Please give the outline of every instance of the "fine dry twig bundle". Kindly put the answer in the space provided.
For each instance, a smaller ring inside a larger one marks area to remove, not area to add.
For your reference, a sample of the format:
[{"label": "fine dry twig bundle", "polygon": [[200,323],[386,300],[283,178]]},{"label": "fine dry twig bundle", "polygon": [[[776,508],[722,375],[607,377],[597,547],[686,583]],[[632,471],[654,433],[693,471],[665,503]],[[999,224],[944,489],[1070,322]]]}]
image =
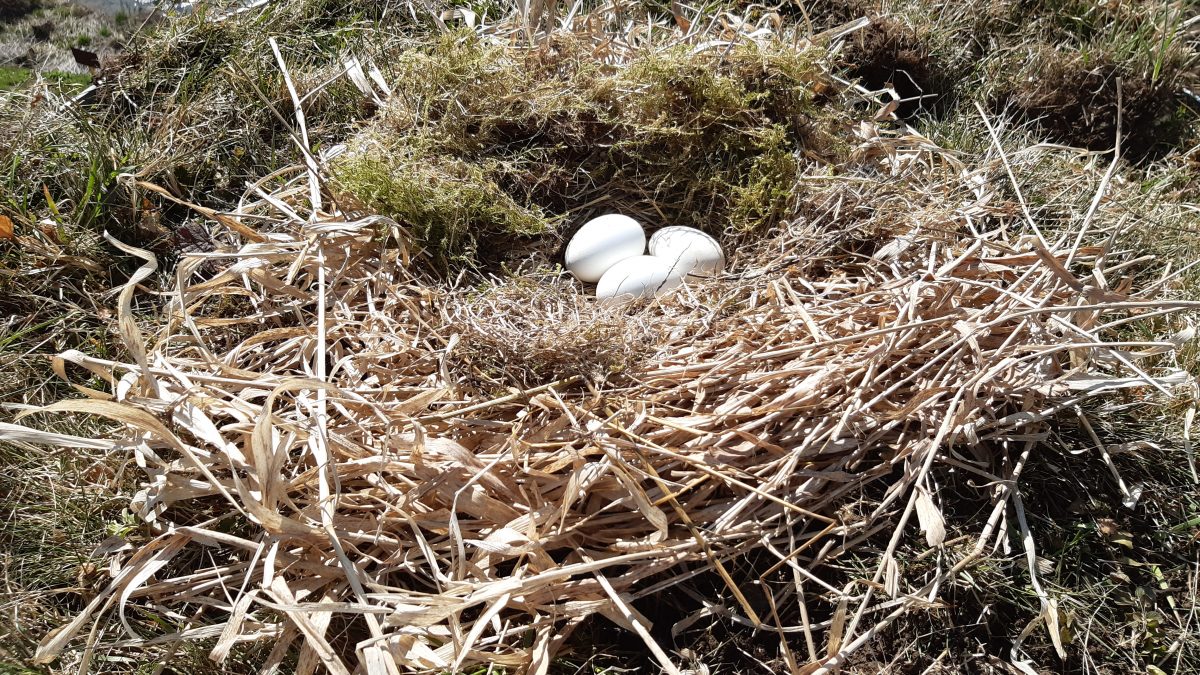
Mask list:
[{"label": "fine dry twig bundle", "polygon": [[[705,572],[718,575],[727,602],[680,621],[679,628],[715,612],[780,636],[780,655],[794,672],[826,672],[904,612],[936,607],[941,587],[988,549],[1010,505],[1025,530],[1016,482],[1047,420],[1093,396],[1138,386],[1167,391],[1187,376],[1161,364],[1180,341],[1122,342],[1113,338],[1121,324],[1197,306],[1107,285],[1110,248],[1083,246],[1073,234],[1050,239],[1030,220],[991,203],[1001,186],[999,166],[972,171],[919,135],[886,135],[864,124],[856,154],[865,167],[915,185],[939,179],[956,198],[887,219],[886,236],[870,251],[836,253],[837,207],[827,210],[828,222],[798,221],[734,257],[726,277],[690,285],[647,304],[596,306],[569,283],[522,295],[520,278],[465,292],[425,275],[400,225],[378,217],[358,218],[337,211],[314,159],[271,193],[254,186],[236,214],[207,213],[227,245],[187,256],[178,267],[164,326],[147,340],[131,317],[132,296],[155,266],[149,261],[118,299],[127,364],[67,351],[55,363],[64,379],[71,363],[108,382],[108,391],[76,385],[86,397],[43,409],[99,414],[122,423],[127,433],[111,440],[82,439],[4,424],[0,438],[130,451],[147,477],[131,508],[159,534],[136,547],[119,547],[114,577],[72,623],[43,642],[38,660],[53,661],[86,627],[115,612],[133,645],[216,638],[211,657],[219,663],[241,641],[272,641],[268,672],[298,647],[300,672],[439,672],[483,662],[544,674],[574,628],[598,614],[640,636],[665,672],[681,672],[633,604]],[[930,469],[949,464],[986,478],[994,507],[974,546],[951,548]],[[838,589],[823,580],[821,568],[870,537],[891,531],[874,576]],[[914,517],[930,548],[946,547],[936,575],[912,580],[894,554]],[[521,353],[520,334],[541,352],[520,366],[526,388],[485,395],[488,357],[507,365]],[[181,627],[174,634],[140,636],[126,612],[136,605],[153,606]],[[557,364],[538,340],[541,321],[579,327],[563,335],[564,362]],[[874,511],[853,516],[838,505],[873,482],[887,487]],[[748,579],[734,565],[752,554],[775,560]],[[1033,577],[1053,639],[1057,609]],[[84,663],[98,643],[95,631],[87,640]],[[789,635],[803,635],[805,651],[795,651]]]}]

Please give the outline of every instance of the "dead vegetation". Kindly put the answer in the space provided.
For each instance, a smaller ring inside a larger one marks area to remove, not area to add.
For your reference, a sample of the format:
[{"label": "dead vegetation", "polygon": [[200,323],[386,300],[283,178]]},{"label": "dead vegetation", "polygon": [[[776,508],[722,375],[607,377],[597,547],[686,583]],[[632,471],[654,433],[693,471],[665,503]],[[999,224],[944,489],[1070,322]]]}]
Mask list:
[{"label": "dead vegetation", "polygon": [[1100,151],[1111,148],[1115,139],[1118,79],[1122,82],[1127,159],[1138,162],[1159,158],[1176,148],[1193,146],[1197,139],[1188,128],[1185,88],[1197,86],[1196,27],[1187,2],[1107,3],[1014,0],[969,2],[951,12],[931,10],[925,2],[830,0],[816,3],[804,15],[810,19],[838,24],[865,15],[873,23],[848,39],[842,58],[848,73],[873,91],[891,89],[900,101],[896,112],[903,118],[951,116],[956,107],[984,93],[993,112],[1036,126],[1053,141]]},{"label": "dead vegetation", "polygon": [[0,4],[0,18],[10,20],[21,17],[31,12],[35,5],[34,0],[3,0]]},{"label": "dead vegetation", "polygon": [[545,234],[583,209],[600,207],[715,232],[763,232],[794,208],[793,184],[800,173],[835,157],[838,109],[815,100],[833,89],[819,62],[825,50],[796,50],[782,45],[746,43],[721,50],[694,50],[689,46],[652,52],[592,46],[566,34],[535,50],[511,50],[485,43],[469,33],[451,33],[430,46],[405,51],[394,65],[398,84],[375,122],[351,142],[349,152],[332,167],[339,185],[368,209],[412,225],[418,242],[435,255],[475,261],[500,248],[505,236]]},{"label": "dead vegetation", "polygon": [[595,304],[579,293],[578,285],[563,279],[555,270],[523,271],[461,290],[444,303],[436,325],[459,336],[446,361],[447,369],[463,393],[476,396],[508,391],[514,386],[527,389],[563,380],[581,380],[599,384],[625,373],[658,347],[663,328],[641,317],[630,317],[618,309]]},{"label": "dead vegetation", "polygon": [[[1136,363],[1175,349],[1179,336],[1145,341],[1102,339],[1110,327],[1197,304],[1140,300],[1135,290],[1084,286],[1068,267],[1105,268],[1110,249],[1048,242],[1032,224],[1007,233],[1008,216],[962,174],[962,166],[921,137],[873,134],[859,148],[868,163],[971,200],[935,229],[924,216],[897,222],[869,257],[838,255],[825,263],[835,275],[812,276],[812,246],[791,229],[770,243],[793,258],[734,258],[735,276],[701,284],[610,321],[621,330],[652,321],[659,331],[652,350],[610,378],[579,382],[586,372],[497,397],[479,397],[449,365],[459,340],[506,329],[509,318],[480,313],[463,333],[459,303],[408,261],[404,232],[378,237],[379,219],[349,220],[321,208],[305,187],[315,172],[224,221],[232,248],[183,260],[167,322],[150,347],[137,332],[124,332],[130,364],[69,353],[62,357],[110,380],[110,387],[44,409],[95,413],[122,423],[133,433],[110,441],[59,437],[57,442],[88,447],[129,444],[149,473],[131,508],[157,535],[130,549],[114,579],[66,629],[43,641],[37,660],[51,661],[90,623],[143,598],[157,606],[208,606],[176,634],[153,637],[123,620],[134,637],[119,644],[220,634],[211,656],[219,662],[237,640],[271,640],[270,664],[298,641],[301,657],[339,673],[389,662],[417,672],[488,663],[542,672],[578,623],[597,612],[642,637],[661,668],[679,670],[628,603],[687,582],[700,569],[722,575],[727,613],[780,637],[778,658],[813,672],[835,667],[900,615],[937,607],[940,589],[983,557],[1008,512],[1016,515],[1030,561],[1037,555],[1016,484],[1049,419],[1095,396],[1132,387],[1161,389],[1189,381],[1168,362]],[[950,465],[988,479],[991,504],[976,533],[945,548],[946,521],[931,468]],[[875,535],[887,539],[873,572],[836,588],[822,570]],[[905,564],[896,554],[910,520],[938,556],[938,564]],[[221,561],[154,575],[194,547],[216,547]],[[726,567],[760,553],[777,561],[756,579],[733,579]],[[1043,590],[1030,574],[1052,642],[1059,646],[1058,599]],[[195,310],[233,294],[245,299],[244,310],[199,317]],[[314,610],[343,616],[342,642],[334,643]],[[268,243],[245,222],[284,217]],[[254,329],[232,346],[219,338],[239,324]],[[874,491],[878,502],[865,511],[845,499]],[[561,301],[540,307],[548,321],[572,310]],[[8,426],[5,437],[39,440],[38,432]],[[970,227],[967,214],[979,208],[986,230]],[[646,337],[638,332],[604,337],[618,343]],[[219,265],[211,274],[194,274],[205,259]]]},{"label": "dead vegetation", "polygon": [[[64,437],[0,426],[27,474],[60,475],[28,442],[79,446],[99,503],[61,521],[87,535],[29,544],[57,524],[28,503],[66,494],[62,483],[10,491],[13,519],[29,515],[4,569],[23,589],[9,601],[19,638],[4,658],[50,668],[160,662],[180,670],[433,672],[486,668],[539,672],[629,666],[739,672],[764,664],[776,672],[910,672],[976,668],[1187,672],[1196,659],[1193,482],[1182,421],[1193,406],[1196,351],[1184,311],[1195,309],[1196,214],[1179,191],[1188,175],[1139,174],[1107,157],[1038,144],[1032,124],[1016,133],[991,108],[949,104],[924,134],[875,115],[881,104],[837,83],[858,33],[806,43],[807,27],[762,16],[626,15],[616,6],[572,15],[568,30],[531,35],[541,18],[514,16],[459,30],[469,17],[387,12],[316,2],[285,4],[229,22],[181,20],[135,49],[83,115],[63,118],[33,104],[5,108],[6,123],[28,135],[7,152],[21,160],[6,186],[34,180],[48,189],[9,193],[21,249],[4,253],[32,271],[67,250],[119,252],[132,274],[145,255],[115,242],[127,238],[179,259],[158,300],[136,287],[156,281],[145,266],[117,300],[124,323],[54,343],[60,373],[86,396],[19,422],[42,429],[67,408],[109,418],[116,430],[65,430]],[[655,224],[696,224],[718,235],[734,253],[729,274],[643,306],[598,307],[552,268],[562,236],[591,213],[622,209]],[[893,11],[880,46],[913,52],[913,69],[944,50],[947,35]],[[96,277],[81,266],[67,298],[98,296]],[[51,153],[56,137],[78,139],[75,155]],[[379,77],[343,73],[349,54]],[[19,556],[61,560],[43,573]],[[278,29],[278,55],[260,32]],[[96,231],[120,224],[110,245]]]},{"label": "dead vegetation", "polygon": [[968,68],[965,57],[958,63],[951,62],[948,55],[937,53],[930,37],[919,33],[917,29],[893,17],[878,17],[865,29],[857,33],[848,40],[842,58],[847,67],[847,72],[872,91],[893,90],[902,102],[897,106],[896,114],[904,118],[912,118],[922,111],[930,112],[943,110],[954,101],[956,84],[965,76],[961,69]]},{"label": "dead vegetation", "polygon": [[[15,71],[25,71],[31,79],[39,73],[57,80],[68,79],[72,84],[88,80],[89,71],[72,56],[72,47],[95,53],[102,60],[109,60],[119,52],[126,36],[136,27],[133,22],[141,19],[126,13],[114,17],[67,0],[0,0],[0,76]],[[14,84],[0,77],[0,91],[12,88]],[[82,89],[82,85],[72,89]]]}]

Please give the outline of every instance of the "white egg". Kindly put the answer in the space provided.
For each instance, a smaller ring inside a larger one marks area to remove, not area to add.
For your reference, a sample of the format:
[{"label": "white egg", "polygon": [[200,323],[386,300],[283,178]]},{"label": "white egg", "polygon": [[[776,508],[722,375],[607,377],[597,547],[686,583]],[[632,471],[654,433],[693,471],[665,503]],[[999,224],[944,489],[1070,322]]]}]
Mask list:
[{"label": "white egg", "polygon": [[622,260],[643,254],[646,246],[646,238],[643,228],[635,219],[619,214],[607,214],[591,220],[581,227],[568,244],[565,253],[565,267],[583,282],[597,282],[611,266]]},{"label": "white egg", "polygon": [[597,284],[596,297],[604,300],[613,299],[624,300],[649,297],[665,291],[682,283],[682,275],[675,272],[669,262],[663,258],[646,255],[639,255],[620,261],[607,270]]},{"label": "white egg", "polygon": [[663,258],[673,265],[680,275],[711,276],[719,273],[724,269],[725,259],[721,246],[714,238],[697,229],[683,226],[671,226],[660,229],[652,236],[649,243],[649,254]]}]

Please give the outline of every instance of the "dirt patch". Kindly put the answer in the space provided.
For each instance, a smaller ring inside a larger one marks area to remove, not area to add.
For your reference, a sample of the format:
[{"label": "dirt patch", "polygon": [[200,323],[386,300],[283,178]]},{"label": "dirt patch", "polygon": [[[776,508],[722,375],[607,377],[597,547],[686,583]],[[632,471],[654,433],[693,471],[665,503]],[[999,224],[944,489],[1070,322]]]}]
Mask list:
[{"label": "dirt patch", "polygon": [[[819,0],[815,2],[783,5],[778,11],[790,20],[810,23],[814,34],[866,17],[870,21],[869,25],[849,35],[840,60],[851,78],[859,80],[867,89],[876,90],[893,86],[903,99],[938,93],[947,77],[945,65],[939,62],[925,35],[897,18],[882,14],[878,3],[870,0]],[[915,100],[902,104],[901,114],[910,115],[922,108],[922,101]],[[925,107],[936,99],[924,99]]]},{"label": "dirt patch", "polygon": [[0,19],[8,20],[21,17],[31,12],[37,7],[37,3],[32,0],[0,0]]},{"label": "dirt patch", "polygon": [[891,17],[871,17],[871,24],[848,38],[842,59],[848,68],[849,75],[871,91],[892,87],[903,100],[896,113],[902,117],[910,117],[922,111],[936,111],[944,108],[954,84],[954,68],[936,54],[927,37],[917,29]]},{"label": "dirt patch", "polygon": [[1178,144],[1184,129],[1176,114],[1178,106],[1169,78],[1161,77],[1156,80],[1140,74],[1123,73],[1118,65],[1108,60],[1085,63],[1081,58],[1043,52],[1031,60],[1037,67],[1026,67],[1027,75],[1018,79],[995,99],[994,108],[1037,124],[1054,141],[1095,150],[1111,149],[1114,145],[1118,123],[1118,106],[1123,118],[1123,155],[1135,160],[1159,155]]}]

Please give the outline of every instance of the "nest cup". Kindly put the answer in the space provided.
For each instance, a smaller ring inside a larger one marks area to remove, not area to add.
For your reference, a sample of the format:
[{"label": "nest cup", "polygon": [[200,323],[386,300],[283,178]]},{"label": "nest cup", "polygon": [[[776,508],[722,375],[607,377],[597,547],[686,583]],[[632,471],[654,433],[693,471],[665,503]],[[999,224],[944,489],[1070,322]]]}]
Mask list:
[{"label": "nest cup", "polygon": [[650,240],[650,255],[643,255],[647,243],[641,224],[630,217],[618,214],[608,214],[588,221],[576,232],[567,245],[564,256],[565,268],[583,282],[596,282],[596,297],[602,301],[619,302],[662,294],[680,284],[689,276],[702,277],[715,275],[724,269],[725,257],[720,245],[715,239],[695,228],[671,226],[658,230]]}]

